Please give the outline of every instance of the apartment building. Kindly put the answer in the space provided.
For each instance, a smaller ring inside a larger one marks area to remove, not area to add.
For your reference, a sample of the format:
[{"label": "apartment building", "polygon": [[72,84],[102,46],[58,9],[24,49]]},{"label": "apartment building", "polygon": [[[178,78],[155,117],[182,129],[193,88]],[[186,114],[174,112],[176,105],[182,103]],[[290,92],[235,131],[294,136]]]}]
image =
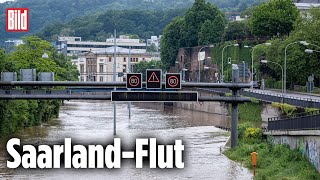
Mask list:
[{"label": "apartment building", "polygon": [[[90,51],[85,53],[78,54],[78,58],[71,61],[77,66],[80,73],[79,80],[82,81],[112,82],[113,80],[114,51],[114,45],[113,47],[109,47],[103,50]],[[152,53],[142,52],[138,49],[129,49],[116,46],[116,81],[126,81],[126,74],[129,70],[133,71],[137,62],[143,61],[160,60],[160,53]]]},{"label": "apartment building", "polygon": [[[57,41],[53,43],[59,53],[62,53],[69,56],[76,56],[82,53],[84,53],[92,51],[102,51],[106,49],[114,46],[114,38],[106,39],[106,41],[104,42],[86,41],[82,41],[81,37],[58,37]],[[130,46],[132,50],[136,50],[142,53],[145,53],[146,51],[147,44],[143,42],[140,42],[140,39],[131,39],[127,36],[122,35],[118,38],[116,38],[116,46],[129,49]]]}]

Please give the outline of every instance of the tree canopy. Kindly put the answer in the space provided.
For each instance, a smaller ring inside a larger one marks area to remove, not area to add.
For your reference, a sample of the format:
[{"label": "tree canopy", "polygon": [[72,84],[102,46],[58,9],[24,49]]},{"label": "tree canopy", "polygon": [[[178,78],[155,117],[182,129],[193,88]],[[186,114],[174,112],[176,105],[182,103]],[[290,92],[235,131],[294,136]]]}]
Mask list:
[{"label": "tree canopy", "polygon": [[178,52],[179,48],[184,47],[190,47],[194,46],[211,44],[215,43],[220,42],[222,37],[226,21],[222,12],[215,6],[209,3],[204,0],[196,0],[192,7],[186,11],[185,16],[177,18],[171,21],[166,27],[163,32],[163,35],[161,41],[161,58],[164,65],[167,68],[175,63],[175,59]]},{"label": "tree canopy", "polygon": [[[100,13],[106,13],[112,10],[123,11],[123,10],[156,11],[164,11],[171,10],[186,9],[192,6],[194,0],[117,0],[45,0],[47,1],[39,0],[19,0],[0,3],[0,21],[5,22],[5,9],[9,7],[28,7],[30,11],[30,33],[7,33],[5,30],[5,23],[1,23],[0,24],[0,42],[2,43],[9,38],[19,38],[19,37],[36,33],[44,27],[52,25],[53,27],[58,24],[69,22],[75,18],[81,17],[85,15]],[[252,5],[257,4],[265,0],[242,0],[238,1],[230,0],[207,0],[225,11],[240,11]],[[73,30],[65,29],[65,32],[72,35]],[[91,20],[85,18],[85,22]],[[133,27],[142,29],[145,27],[139,27]],[[147,14],[143,17],[148,18]],[[87,28],[81,30],[88,30],[88,26]],[[104,28],[103,31],[108,32]],[[126,22],[122,23],[126,25]],[[91,25],[97,25],[96,23]],[[163,28],[159,30],[161,32]],[[95,27],[89,26],[93,28]]]},{"label": "tree canopy", "polygon": [[254,9],[250,22],[251,28],[254,35],[261,36],[279,36],[288,35],[293,28],[295,22],[299,15],[299,11],[292,1],[293,0],[271,0],[267,3],[263,3]]}]

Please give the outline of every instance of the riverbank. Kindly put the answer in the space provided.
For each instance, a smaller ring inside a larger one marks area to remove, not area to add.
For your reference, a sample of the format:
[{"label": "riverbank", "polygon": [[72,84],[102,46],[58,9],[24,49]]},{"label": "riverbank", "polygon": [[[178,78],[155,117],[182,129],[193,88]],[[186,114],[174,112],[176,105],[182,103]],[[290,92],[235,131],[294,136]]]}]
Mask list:
[{"label": "riverbank", "polygon": [[[257,165],[257,173],[255,179],[320,179],[320,174],[298,150],[290,150],[288,146],[282,145],[273,145],[272,142],[263,137],[261,129],[261,118],[259,118],[261,114],[261,105],[258,101],[249,103],[241,104],[239,109],[241,116],[239,116],[239,125],[238,129],[239,135],[239,145],[235,148],[226,150],[224,154],[229,158],[240,163],[246,167],[252,170],[251,159],[251,152],[258,152]],[[271,137],[268,137],[269,140]]]},{"label": "riverbank", "polygon": [[0,137],[12,134],[21,129],[32,126],[40,125],[41,123],[49,121],[52,118],[58,117],[61,104],[61,101],[55,100],[40,100],[42,101],[34,100],[0,100]]}]

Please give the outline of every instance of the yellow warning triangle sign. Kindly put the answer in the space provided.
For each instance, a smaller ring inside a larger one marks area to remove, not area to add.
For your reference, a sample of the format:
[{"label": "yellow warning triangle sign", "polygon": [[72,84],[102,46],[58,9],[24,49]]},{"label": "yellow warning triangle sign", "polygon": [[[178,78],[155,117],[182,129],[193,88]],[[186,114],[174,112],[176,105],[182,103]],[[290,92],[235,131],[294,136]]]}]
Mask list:
[{"label": "yellow warning triangle sign", "polygon": [[156,74],[155,73],[154,71],[149,78],[148,81],[149,82],[153,83],[152,82],[154,83],[156,82],[160,82],[160,81]]}]

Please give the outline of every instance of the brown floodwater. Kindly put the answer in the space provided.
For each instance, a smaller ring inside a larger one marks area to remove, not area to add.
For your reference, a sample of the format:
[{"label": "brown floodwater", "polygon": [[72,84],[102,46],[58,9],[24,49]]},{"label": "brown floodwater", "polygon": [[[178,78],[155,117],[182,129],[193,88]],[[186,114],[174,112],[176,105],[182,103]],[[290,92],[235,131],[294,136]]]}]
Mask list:
[{"label": "brown floodwater", "polygon": [[141,169],[136,169],[134,159],[122,160],[121,169],[45,169],[26,169],[22,168],[14,169],[7,169],[6,164],[8,157],[6,149],[6,144],[9,138],[15,137],[20,138],[22,144],[31,144],[35,145],[44,144],[63,144],[65,138],[72,138],[73,143],[86,145],[91,144],[108,144],[113,142],[113,103],[102,101],[67,101],[61,109],[59,118],[52,120],[47,124],[40,126],[27,128],[20,131],[9,137],[0,139],[0,179],[114,179],[215,179],[220,180],[252,179],[252,173],[247,169],[240,166],[226,157],[220,152],[220,148],[224,145],[228,138],[226,131],[220,129],[215,127],[229,127],[228,118],[224,116],[164,106],[152,103],[148,104],[134,104],[131,106],[132,116],[130,120],[128,117],[128,105],[124,103],[117,104],[117,137],[121,138],[122,147],[130,148],[127,150],[134,150],[133,146],[137,137],[142,137],[146,138],[155,137],[159,141],[163,143],[171,143],[177,139],[181,139],[185,147],[184,155],[185,169],[149,169],[147,165]]}]

